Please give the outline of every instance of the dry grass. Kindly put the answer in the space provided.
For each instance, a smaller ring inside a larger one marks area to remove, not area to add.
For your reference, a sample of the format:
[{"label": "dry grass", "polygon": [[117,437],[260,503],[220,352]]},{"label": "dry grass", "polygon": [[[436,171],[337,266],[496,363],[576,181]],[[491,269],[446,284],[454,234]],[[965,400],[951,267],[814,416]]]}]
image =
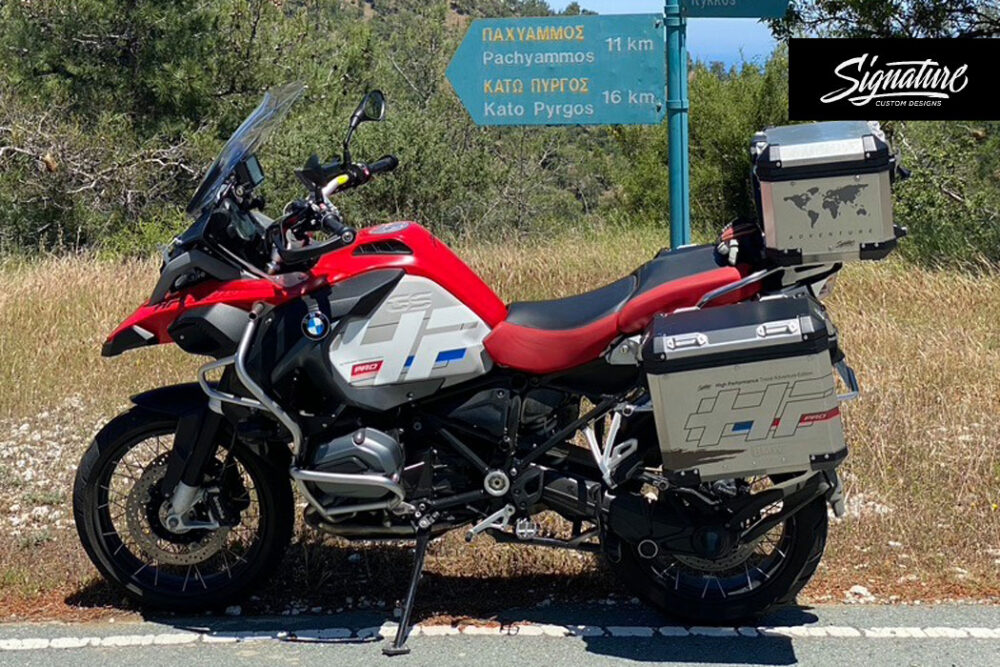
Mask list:
[{"label": "dry grass", "polygon": [[[840,599],[852,584],[864,584],[882,600],[997,597],[1000,568],[1000,423],[995,418],[1000,407],[1000,276],[971,277],[926,271],[892,261],[875,265],[851,266],[842,276],[831,308],[863,387],[863,399],[847,409],[848,437],[853,449],[845,470],[850,516],[834,525],[826,560],[806,597],[811,600]],[[167,383],[190,380],[200,361],[171,348],[144,350],[106,361],[98,356],[101,339],[147,295],[155,279],[155,261],[107,262],[84,257],[0,266],[0,605],[22,617],[82,617],[112,613],[106,607],[120,602],[98,581],[77,544],[68,501],[74,466],[99,424],[127,405],[128,394]],[[452,534],[434,545],[421,614],[482,614],[504,602],[532,602],[548,596],[607,597],[618,588],[589,557],[548,550],[496,546],[487,538],[469,546]],[[619,277],[652,255],[664,241],[662,233],[624,232],[613,236],[577,237],[528,246],[475,246],[457,250],[506,299],[567,295]],[[257,611],[391,605],[403,591],[408,554],[403,549],[348,546],[307,534],[291,548],[284,572],[250,608]],[[393,582],[372,593],[371,582]]]}]

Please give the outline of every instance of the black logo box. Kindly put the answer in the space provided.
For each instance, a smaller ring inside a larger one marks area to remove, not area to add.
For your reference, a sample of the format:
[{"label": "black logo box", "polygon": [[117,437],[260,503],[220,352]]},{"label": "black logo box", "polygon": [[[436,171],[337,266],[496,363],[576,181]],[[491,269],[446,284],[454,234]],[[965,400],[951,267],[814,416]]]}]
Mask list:
[{"label": "black logo box", "polygon": [[789,43],[789,113],[792,120],[1000,120],[1000,105],[996,104],[1000,63],[1000,39],[793,39]]}]

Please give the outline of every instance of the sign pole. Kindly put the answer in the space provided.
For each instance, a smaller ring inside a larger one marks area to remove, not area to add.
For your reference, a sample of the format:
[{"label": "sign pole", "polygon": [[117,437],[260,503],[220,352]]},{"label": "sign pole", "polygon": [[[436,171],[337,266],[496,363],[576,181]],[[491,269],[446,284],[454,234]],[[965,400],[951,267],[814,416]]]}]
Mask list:
[{"label": "sign pole", "polygon": [[669,139],[670,213],[671,248],[690,244],[689,160],[688,141],[689,137],[688,58],[686,43],[686,19],[682,13],[680,0],[666,0],[665,8],[667,75],[667,104]]}]

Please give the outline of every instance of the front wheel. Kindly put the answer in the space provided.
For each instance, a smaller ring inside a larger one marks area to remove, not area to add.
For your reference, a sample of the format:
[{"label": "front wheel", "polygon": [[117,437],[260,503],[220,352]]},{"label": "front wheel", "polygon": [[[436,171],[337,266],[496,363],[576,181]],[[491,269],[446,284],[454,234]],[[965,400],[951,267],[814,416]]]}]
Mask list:
[{"label": "front wheel", "polygon": [[225,518],[216,529],[193,529],[183,533],[170,532],[164,524],[167,496],[161,487],[178,420],[136,407],[112,420],[100,431],[85,454],[76,474],[73,501],[76,527],[87,554],[104,577],[140,603],[167,610],[185,612],[221,607],[250,593],[261,580],[277,568],[294,526],[294,504],[287,477],[230,437],[223,437],[216,455],[206,466],[203,488],[210,490],[192,509],[191,520],[217,519],[219,512],[208,506],[223,507]]},{"label": "front wheel", "polygon": [[715,625],[753,619],[779,606],[793,603],[796,596],[815,573],[823,553],[827,537],[828,521],[825,498],[818,498],[784,520],[752,544],[744,545],[725,558],[715,561],[680,555],[660,554],[651,559],[643,558],[633,546],[622,541],[613,556],[607,556],[612,569],[637,596],[664,613],[695,625]]}]

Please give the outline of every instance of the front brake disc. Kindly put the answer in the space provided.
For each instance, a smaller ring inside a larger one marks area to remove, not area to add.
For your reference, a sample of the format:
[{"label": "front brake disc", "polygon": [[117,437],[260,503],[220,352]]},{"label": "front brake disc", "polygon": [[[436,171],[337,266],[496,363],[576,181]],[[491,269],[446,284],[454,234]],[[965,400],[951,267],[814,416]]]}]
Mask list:
[{"label": "front brake disc", "polygon": [[[153,490],[165,475],[167,467],[166,460],[157,460],[148,465],[127,495],[126,502],[126,522],[129,536],[148,560],[159,564],[182,565],[194,565],[206,561],[221,550],[228,536],[229,528],[223,527],[205,532],[204,536],[195,540],[186,539],[178,533],[176,541],[167,536],[164,530],[155,530],[149,523],[154,512],[149,511],[149,504],[154,501]],[[162,522],[166,515],[166,501],[155,511],[156,518]]]}]

